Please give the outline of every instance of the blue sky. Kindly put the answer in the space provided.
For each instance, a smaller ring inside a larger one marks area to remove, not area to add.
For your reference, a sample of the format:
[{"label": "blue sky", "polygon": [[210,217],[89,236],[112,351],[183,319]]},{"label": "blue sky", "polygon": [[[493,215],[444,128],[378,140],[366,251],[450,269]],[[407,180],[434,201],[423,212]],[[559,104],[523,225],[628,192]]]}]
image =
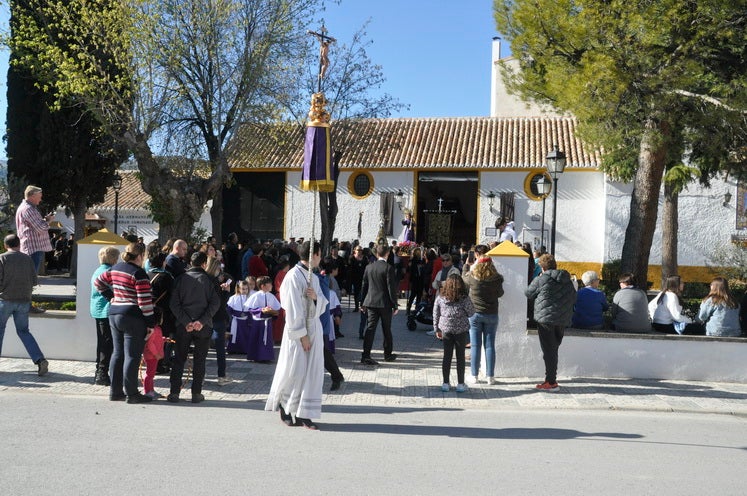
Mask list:
[{"label": "blue sky", "polygon": [[[394,115],[402,117],[449,117],[488,116],[490,111],[491,39],[497,34],[492,14],[492,0],[346,0],[341,3],[327,2],[327,10],[318,14],[323,18],[330,35],[345,43],[369,19],[368,38],[374,41],[367,51],[372,62],[382,66],[386,81],[382,89],[410,107]],[[0,115],[5,122],[6,106],[7,51],[0,53]],[[0,18],[3,28],[7,26],[8,12],[6,3],[2,2]],[[5,147],[3,143],[0,147],[0,159],[6,159]]]}]

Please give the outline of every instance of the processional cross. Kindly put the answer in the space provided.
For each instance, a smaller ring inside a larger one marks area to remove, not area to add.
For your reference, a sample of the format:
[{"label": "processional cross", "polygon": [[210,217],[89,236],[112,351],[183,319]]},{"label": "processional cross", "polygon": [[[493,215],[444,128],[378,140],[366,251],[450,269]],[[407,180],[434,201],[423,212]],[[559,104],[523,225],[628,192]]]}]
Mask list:
[{"label": "processional cross", "polygon": [[310,30],[307,33],[317,38],[320,43],[320,50],[319,55],[320,59],[319,64],[318,83],[317,92],[321,92],[321,83],[329,66],[329,58],[328,54],[329,50],[329,45],[337,41],[335,38],[327,35],[327,30],[323,24],[318,33]]}]

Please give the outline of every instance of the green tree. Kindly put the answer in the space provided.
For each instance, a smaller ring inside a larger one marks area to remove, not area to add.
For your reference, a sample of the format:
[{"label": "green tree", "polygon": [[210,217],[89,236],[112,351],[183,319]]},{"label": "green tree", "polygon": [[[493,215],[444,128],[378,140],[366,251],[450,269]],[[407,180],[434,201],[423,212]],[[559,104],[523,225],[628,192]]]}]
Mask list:
[{"label": "green tree", "polygon": [[[305,34],[304,28],[319,0],[132,0],[127,2],[74,0],[65,1],[27,0],[35,15],[24,16],[9,43],[20,55],[15,63],[32,71],[42,88],[55,94],[57,104],[74,95],[102,124],[110,135],[124,142],[138,163],[143,189],[152,197],[152,215],[161,226],[159,237],[188,237],[205,204],[231,178],[223,150],[238,123],[273,120],[278,114],[271,90],[297,66],[299,41]],[[64,33],[64,47],[60,47],[60,36],[51,36],[49,25]],[[169,157],[168,163],[181,165],[173,169],[162,166],[157,156]],[[209,164],[209,171],[193,166],[204,161]],[[95,56],[103,50],[109,56],[103,62]]]},{"label": "green tree", "polygon": [[[705,181],[731,164],[736,142],[729,138],[744,132],[745,90],[747,86],[745,60],[747,18],[744,14],[747,4],[744,0],[725,3],[720,1],[650,0],[495,0],[495,13],[498,29],[509,38],[514,55],[520,60],[520,72],[504,71],[511,89],[526,98],[547,104],[578,117],[580,136],[588,145],[605,149],[602,169],[614,178],[633,182],[629,220],[622,252],[622,271],[632,271],[640,280],[645,281],[664,171],[681,163],[684,149],[691,150],[690,160],[704,169],[701,180]],[[697,147],[707,141],[709,145],[701,150]]]},{"label": "green tree", "polygon": [[[75,225],[74,239],[83,238],[86,209],[103,200],[106,189],[111,184],[115,169],[126,159],[126,150],[101,130],[101,125],[72,98],[67,98],[54,109],[49,108],[54,101],[54,97],[42,89],[29,71],[14,64],[9,68],[8,81],[8,128],[6,137],[9,160],[9,172],[16,184],[21,184],[21,188],[14,192],[16,203],[22,199],[22,185],[33,183],[44,188],[47,210],[54,210],[59,206],[63,206],[74,215]],[[11,29],[14,33],[18,28],[18,16],[33,14],[25,2],[17,0],[11,3]],[[98,57],[103,60],[106,56],[101,52]],[[52,33],[55,26],[49,26]],[[75,265],[70,269],[75,272]]]}]

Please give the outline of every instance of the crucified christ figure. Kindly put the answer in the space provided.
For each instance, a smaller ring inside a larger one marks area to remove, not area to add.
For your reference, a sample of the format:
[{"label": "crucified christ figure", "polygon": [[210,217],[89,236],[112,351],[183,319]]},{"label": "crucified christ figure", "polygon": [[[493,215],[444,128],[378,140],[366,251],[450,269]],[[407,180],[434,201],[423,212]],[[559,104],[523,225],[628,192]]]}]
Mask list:
[{"label": "crucified christ figure", "polygon": [[323,79],[329,66],[329,47],[332,43],[337,42],[335,38],[326,35],[327,31],[323,25],[319,32],[308,31],[308,34],[317,37],[320,43],[320,51],[319,53],[320,57],[318,78],[319,82]]}]

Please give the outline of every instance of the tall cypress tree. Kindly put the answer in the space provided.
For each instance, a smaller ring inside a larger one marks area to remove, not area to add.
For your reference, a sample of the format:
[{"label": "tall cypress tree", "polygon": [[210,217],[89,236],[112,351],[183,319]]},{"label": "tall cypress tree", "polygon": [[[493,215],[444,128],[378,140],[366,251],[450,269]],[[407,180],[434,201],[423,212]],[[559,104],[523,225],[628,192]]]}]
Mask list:
[{"label": "tall cypress tree", "polygon": [[[100,123],[71,97],[61,104],[53,95],[40,89],[38,83],[31,74],[24,69],[13,64],[14,54],[12,54],[8,77],[7,149],[9,174],[16,179],[21,189],[24,184],[34,184],[43,188],[45,205],[51,210],[62,205],[74,214],[75,222],[75,240],[83,237],[86,210],[94,204],[103,201],[106,190],[111,184],[116,169],[127,157],[126,149],[107,134],[101,131]],[[16,15],[20,9],[29,9],[23,0],[16,0],[11,3],[11,36],[19,35],[14,31]],[[14,191],[14,197],[18,202],[21,198],[21,191]],[[53,102],[58,105],[53,109]]]}]

